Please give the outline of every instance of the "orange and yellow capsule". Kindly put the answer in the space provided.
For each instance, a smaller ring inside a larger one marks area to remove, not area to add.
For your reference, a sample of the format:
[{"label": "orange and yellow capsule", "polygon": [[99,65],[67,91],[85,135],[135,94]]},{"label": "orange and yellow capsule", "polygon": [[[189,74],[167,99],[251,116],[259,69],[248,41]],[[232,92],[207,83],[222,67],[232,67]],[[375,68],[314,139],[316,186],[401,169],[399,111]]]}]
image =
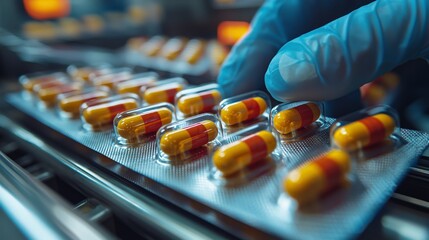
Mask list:
[{"label": "orange and yellow capsule", "polygon": [[260,97],[255,97],[247,99],[241,101],[230,104],[221,109],[220,116],[223,122],[228,125],[233,125],[249,120],[254,119],[258,117],[264,113],[267,107],[267,105],[264,99]]},{"label": "orange and yellow capsule", "polygon": [[380,113],[375,115],[367,117],[338,128],[333,134],[333,140],[335,144],[341,148],[346,150],[351,151],[368,146],[382,142],[384,140],[393,133],[396,125],[395,120],[389,115],[384,113]]},{"label": "orange and yellow capsule", "polygon": [[93,80],[93,85],[96,86],[105,86],[111,89],[114,87],[114,84],[118,84],[117,83],[129,80],[132,76],[133,75],[129,72],[124,72],[122,73],[112,74],[104,75],[97,77]]},{"label": "orange and yellow capsule", "polygon": [[144,100],[149,104],[154,104],[163,102],[174,103],[174,101],[176,94],[184,88],[182,84],[178,83],[168,83],[170,84],[166,84],[155,87],[150,88],[145,91],[143,95]]},{"label": "orange and yellow capsule", "polygon": [[195,64],[201,59],[205,51],[206,45],[205,41],[194,39],[189,41],[186,47],[183,51],[183,56],[184,60],[190,64],[194,65]]},{"label": "orange and yellow capsule", "polygon": [[200,113],[213,111],[214,107],[220,103],[221,99],[221,95],[219,91],[215,90],[208,91],[192,94],[187,95],[182,97],[178,100],[177,105],[178,109],[184,114],[188,116],[198,114]]},{"label": "orange and yellow capsule", "polygon": [[161,51],[161,55],[166,59],[170,61],[174,60],[177,58],[184,48],[186,46],[187,40],[183,38],[171,38],[166,42]]},{"label": "orange and yellow capsule", "polygon": [[66,78],[64,74],[62,73],[50,73],[52,74],[48,74],[39,76],[30,77],[32,76],[24,76],[20,77],[20,81],[22,85],[25,90],[31,92],[35,90],[34,87],[38,84],[50,82],[63,82]]},{"label": "orange and yellow capsule", "polygon": [[277,145],[276,140],[272,133],[267,131],[263,130],[237,141],[221,147],[214,153],[213,158],[213,162],[215,167],[226,176],[230,175],[237,172],[254,163],[260,161],[264,159],[273,152]]},{"label": "orange and yellow capsule", "polygon": [[112,123],[117,114],[125,111],[134,109],[138,107],[138,103],[136,99],[128,98],[127,99],[123,99],[100,104],[86,107],[82,112],[82,116],[86,123],[92,126],[102,126],[107,125]]},{"label": "orange and yellow capsule", "polygon": [[102,91],[94,91],[94,92],[78,94],[79,95],[74,95],[62,98],[59,102],[59,108],[63,111],[70,114],[75,115],[79,114],[80,108],[82,104],[91,100],[105,98],[109,96],[108,92]]},{"label": "orange and yellow capsule", "polygon": [[151,38],[141,46],[141,49],[142,53],[149,57],[153,57],[157,56],[166,42],[166,39],[163,37],[159,36],[155,36]]},{"label": "orange and yellow capsule", "polygon": [[168,132],[163,135],[160,140],[160,149],[166,154],[170,156],[175,156],[179,154],[185,153],[185,152],[202,146],[208,143],[216,138],[218,133],[218,129],[216,125],[213,121],[205,120],[198,123],[189,126],[179,130]]},{"label": "orange and yellow capsule", "polygon": [[167,124],[172,121],[172,112],[168,109],[162,106],[162,108],[144,113],[125,117],[118,121],[116,128],[118,135],[125,139],[130,140],[137,138],[142,135],[153,133],[157,132],[162,126]]},{"label": "orange and yellow capsule", "polygon": [[291,171],[286,177],[283,182],[284,191],[288,193],[293,198],[301,205],[305,205],[318,199],[324,195],[340,187],[344,187],[348,185],[347,175],[350,171],[350,167],[351,165],[349,155],[345,152],[341,150],[332,150],[327,153]]},{"label": "orange and yellow capsule", "polygon": [[148,78],[135,79],[122,82],[116,84],[116,90],[119,94],[130,93],[140,94],[140,89],[145,86],[148,86],[156,81],[156,78],[152,77],[146,77]]},{"label": "orange and yellow capsule", "polygon": [[283,134],[287,134],[296,130],[306,127],[310,125],[317,120],[320,116],[320,109],[317,104],[313,103],[308,103],[302,105],[281,111],[276,114],[273,119],[273,123],[274,127],[279,133]]},{"label": "orange and yellow capsule", "polygon": [[83,86],[80,84],[75,83],[73,84],[65,84],[51,87],[42,89],[41,88],[38,92],[39,99],[48,105],[52,105],[55,104],[58,95],[61,94],[81,90]]}]

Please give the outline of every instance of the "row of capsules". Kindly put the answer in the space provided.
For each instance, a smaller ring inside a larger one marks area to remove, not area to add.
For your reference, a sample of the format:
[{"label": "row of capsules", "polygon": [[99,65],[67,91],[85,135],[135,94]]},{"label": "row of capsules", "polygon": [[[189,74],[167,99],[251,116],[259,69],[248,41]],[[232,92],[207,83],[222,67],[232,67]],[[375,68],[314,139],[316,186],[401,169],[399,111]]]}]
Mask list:
[{"label": "row of capsules", "polygon": [[[209,155],[212,163],[209,178],[223,185],[239,184],[273,170],[278,163],[286,161],[286,157],[278,143],[287,144],[291,142],[301,141],[326,129],[329,125],[324,116],[322,103],[307,101],[281,104],[271,109],[270,99],[265,93],[257,91],[222,100],[222,95],[215,83],[183,90],[175,95],[175,106],[167,103],[160,103],[129,111],[117,115],[114,122],[117,143],[126,146],[143,143],[156,139],[157,149],[156,159],[162,163],[173,164],[183,164]],[[332,150],[290,171],[284,179],[283,186],[285,194],[301,205],[305,205],[316,200],[334,190],[347,185],[351,177],[351,158],[359,158],[363,152],[367,159],[387,151],[392,151],[399,144],[399,122],[396,112],[386,105],[366,109],[341,118],[334,122],[330,130]]]},{"label": "row of capsules", "polygon": [[[324,115],[323,105],[317,102],[307,101],[281,104],[271,109],[271,99],[263,92],[257,91],[240,95],[222,100],[222,96],[216,84],[211,84],[190,88],[183,78],[175,78],[159,81],[155,73],[132,74],[130,69],[112,69],[104,66],[95,68],[80,68],[72,67],[68,69],[72,78],[91,82],[91,87],[67,92],[56,91],[57,105],[63,116],[70,117],[81,117],[84,127],[92,131],[98,131],[113,127],[117,144],[126,147],[133,147],[155,140],[157,147],[156,159],[162,163],[171,164],[185,164],[205,156],[210,156],[212,164],[209,176],[216,182],[227,185],[241,183],[268,172],[283,162],[289,162],[281,145],[304,140],[325,130],[330,125]],[[396,111],[386,106],[379,106],[366,109],[339,119],[333,123],[330,130],[331,150],[311,160],[304,159],[299,161],[305,163],[287,173],[283,183],[284,195],[304,206],[335,190],[344,186],[352,179],[351,158],[370,158],[385,151],[390,151],[398,145],[400,132],[398,128],[399,122]],[[26,90],[35,92],[39,89],[39,99],[46,104],[46,99],[40,96],[40,84],[49,85],[52,79],[63,81],[64,74],[54,73],[35,77],[24,76],[23,85]],[[53,92],[57,85],[45,88]],[[71,81],[67,86],[82,82]]]},{"label": "row of capsules", "polygon": [[192,75],[199,74],[208,70],[216,73],[229,52],[226,47],[214,40],[209,41],[200,39],[188,39],[184,37],[175,37],[169,38],[162,36],[153,36],[149,38],[141,37],[131,38],[127,43],[128,52],[132,53],[139,56],[138,60],[140,64],[144,64],[148,67],[160,70]]}]

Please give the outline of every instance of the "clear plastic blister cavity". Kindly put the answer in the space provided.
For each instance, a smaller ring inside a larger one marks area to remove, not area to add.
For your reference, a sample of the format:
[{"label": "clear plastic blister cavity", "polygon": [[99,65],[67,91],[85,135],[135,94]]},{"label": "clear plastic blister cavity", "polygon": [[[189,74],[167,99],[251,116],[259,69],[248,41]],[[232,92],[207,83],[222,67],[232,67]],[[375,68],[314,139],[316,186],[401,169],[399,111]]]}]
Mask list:
[{"label": "clear plastic blister cavity", "polygon": [[289,141],[297,141],[314,134],[322,130],[327,128],[329,124],[326,123],[323,104],[317,102],[307,101],[299,101],[301,102],[285,103],[281,104],[274,107],[271,112],[271,124],[282,141],[288,142]]},{"label": "clear plastic blister cavity", "polygon": [[222,122],[224,128],[227,133],[235,132],[243,128],[251,126],[257,123],[263,122],[268,125],[270,116],[271,103],[270,99],[267,94],[261,91],[256,91],[252,92],[239,95],[238,96],[225,99],[220,103],[219,108],[218,115]]},{"label": "clear plastic blister cavity", "polygon": [[191,116],[203,113],[211,113],[216,114],[219,104],[223,100],[217,84],[208,84],[206,85],[180,91],[176,96],[176,101],[175,99],[177,110],[177,115],[179,119],[182,119]]},{"label": "clear plastic blister cavity", "polygon": [[128,111],[118,114],[115,118],[113,123],[115,134],[116,144],[123,146],[133,146],[142,143],[154,140],[157,132],[161,127],[174,121],[175,119],[174,106],[168,103],[161,103]]},{"label": "clear plastic blister cavity", "polygon": [[330,137],[332,146],[358,155],[359,159],[364,158],[370,158],[377,155],[392,151],[397,148],[402,144],[399,125],[399,118],[397,112],[392,108],[386,105],[381,105],[362,110],[337,119],[332,125],[330,131]]},{"label": "clear plastic blister cavity", "polygon": [[60,116],[67,118],[75,118],[79,117],[81,105],[89,101],[109,97],[110,93],[109,88],[105,87],[94,87],[90,88],[87,88],[83,90],[67,93],[62,94],[58,95],[57,100],[57,105]]},{"label": "clear plastic blister cavity", "polygon": [[111,88],[109,89],[113,89],[114,85],[114,84],[128,80],[132,78],[132,70],[129,68],[118,68],[116,69],[111,69],[107,74],[96,76],[90,75],[92,85],[97,86],[105,86]]},{"label": "clear plastic blister cavity", "polygon": [[240,185],[265,174],[274,173],[276,166],[280,166],[284,164],[286,156],[282,152],[278,144],[278,138],[270,129],[266,124],[260,123],[236,132],[222,140],[221,144],[217,146],[211,154],[212,165],[210,169],[209,179],[218,185],[231,186]]},{"label": "clear plastic blister cavity", "polygon": [[113,121],[117,114],[121,113],[125,111],[135,109],[139,107],[140,105],[138,96],[134,94],[124,94],[101,99],[92,100],[81,105],[80,111],[81,117],[83,124],[84,129],[94,131],[98,131],[111,128]]},{"label": "clear plastic blister cavity", "polygon": [[143,92],[148,87],[156,82],[159,77],[159,75],[155,72],[144,72],[146,73],[135,74],[128,80],[122,82],[116,83],[114,87],[116,92],[119,94],[132,93],[136,94],[140,94],[141,93],[143,87]]},{"label": "clear plastic blister cavity", "polygon": [[35,73],[23,75],[19,77],[19,81],[23,87],[24,90],[28,92],[33,92],[33,88],[36,84],[57,81],[61,81],[68,80],[68,79],[67,75],[61,72],[38,72],[36,73]]},{"label": "clear plastic blister cavity", "polygon": [[220,122],[216,116],[212,114],[200,114],[180,121],[163,126],[157,133],[157,140],[158,162],[169,164],[180,164],[196,160],[204,156],[208,155],[212,148],[219,144],[222,137],[222,128]]},{"label": "clear plastic blister cavity", "polygon": [[177,77],[169,79],[161,80],[153,84],[147,89],[142,89],[140,94],[144,100],[145,104],[150,105],[165,102],[169,103],[174,104],[175,97],[178,92],[184,89],[187,85],[187,81],[180,77]]},{"label": "clear plastic blister cavity", "polygon": [[95,77],[107,74],[111,71],[110,65],[106,64],[99,64],[101,65],[96,65],[92,66],[88,65],[81,66],[77,65],[71,65],[67,67],[67,72],[74,80],[81,81],[85,81],[85,82],[89,81],[91,76]]}]

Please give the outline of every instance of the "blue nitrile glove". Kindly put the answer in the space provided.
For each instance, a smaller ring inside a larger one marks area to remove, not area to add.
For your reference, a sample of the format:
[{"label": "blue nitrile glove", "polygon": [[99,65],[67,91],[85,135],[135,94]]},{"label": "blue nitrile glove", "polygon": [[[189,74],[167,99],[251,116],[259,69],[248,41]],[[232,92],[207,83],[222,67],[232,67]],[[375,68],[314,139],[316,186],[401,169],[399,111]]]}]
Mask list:
[{"label": "blue nitrile glove", "polygon": [[[339,101],[330,101],[328,106],[342,106],[344,110],[354,110],[360,96],[356,90],[362,85],[400,64],[411,59],[429,55],[429,0],[379,0],[369,4],[369,0],[276,0],[266,2],[256,15],[252,23],[252,30],[233,48],[220,73],[218,81],[224,94],[228,96],[264,88],[263,78],[265,73],[265,85],[274,98],[281,101],[318,100],[330,100],[342,97]],[[368,5],[351,12],[351,11],[364,4]],[[333,19],[337,20],[320,27]]]}]

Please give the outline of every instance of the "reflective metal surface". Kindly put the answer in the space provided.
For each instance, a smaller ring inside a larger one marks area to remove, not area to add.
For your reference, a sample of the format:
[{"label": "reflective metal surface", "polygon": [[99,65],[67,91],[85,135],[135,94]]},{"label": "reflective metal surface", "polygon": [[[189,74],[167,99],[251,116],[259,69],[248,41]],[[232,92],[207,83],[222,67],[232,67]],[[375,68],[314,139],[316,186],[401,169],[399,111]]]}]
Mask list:
[{"label": "reflective metal surface", "polygon": [[76,215],[68,205],[56,196],[49,190],[36,181],[25,172],[2,153],[0,153],[0,201],[1,211],[12,221],[23,235],[29,239],[112,239],[105,232]]}]

